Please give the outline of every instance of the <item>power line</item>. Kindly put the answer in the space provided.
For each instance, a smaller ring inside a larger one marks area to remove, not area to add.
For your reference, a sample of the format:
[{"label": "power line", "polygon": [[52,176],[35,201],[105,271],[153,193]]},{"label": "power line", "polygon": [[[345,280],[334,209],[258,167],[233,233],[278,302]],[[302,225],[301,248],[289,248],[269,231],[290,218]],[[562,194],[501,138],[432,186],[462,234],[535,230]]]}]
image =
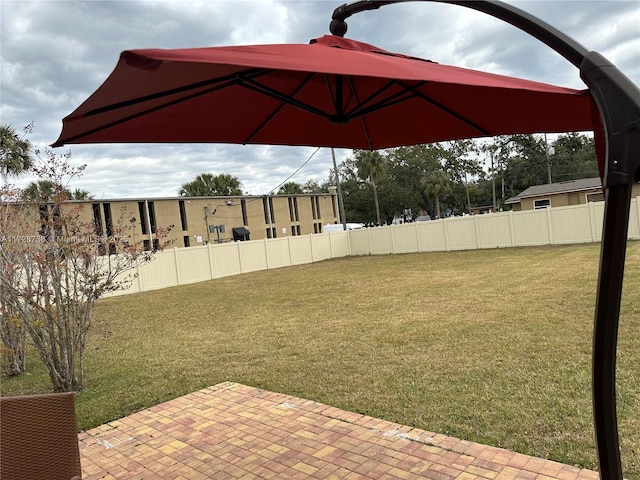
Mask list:
[{"label": "power line", "polygon": [[282,186],[290,179],[298,173],[311,159],[320,149],[322,147],[318,147],[300,167],[299,167],[288,177],[274,188],[269,191],[271,192],[275,192]]}]

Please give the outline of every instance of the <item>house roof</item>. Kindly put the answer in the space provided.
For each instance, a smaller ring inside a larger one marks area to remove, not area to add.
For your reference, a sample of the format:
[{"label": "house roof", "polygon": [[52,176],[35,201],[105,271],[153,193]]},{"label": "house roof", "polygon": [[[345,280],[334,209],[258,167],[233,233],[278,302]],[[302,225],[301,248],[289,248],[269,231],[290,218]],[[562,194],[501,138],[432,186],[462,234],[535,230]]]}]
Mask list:
[{"label": "house roof", "polygon": [[527,198],[564,193],[569,193],[579,191],[593,190],[602,188],[602,183],[600,177],[596,177],[549,184],[531,186],[519,194],[506,200],[505,203],[508,204],[519,203],[522,199]]}]

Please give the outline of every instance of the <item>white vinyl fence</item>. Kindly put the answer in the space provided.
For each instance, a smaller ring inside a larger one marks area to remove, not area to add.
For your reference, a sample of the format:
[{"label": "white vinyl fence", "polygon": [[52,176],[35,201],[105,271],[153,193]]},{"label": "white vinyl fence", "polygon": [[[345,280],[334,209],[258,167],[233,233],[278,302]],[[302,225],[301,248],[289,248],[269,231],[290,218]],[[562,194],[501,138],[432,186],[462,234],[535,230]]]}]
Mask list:
[{"label": "white vinyl fence", "polygon": [[[237,274],[303,264],[352,255],[370,255],[441,251],[598,242],[601,238],[604,208],[604,201],[582,205],[517,212],[508,212],[460,217],[431,221],[329,233],[182,248],[175,248],[158,253],[153,261],[137,268],[137,277],[129,289],[113,293],[117,295],[139,292],[204,281]],[[632,199],[628,239],[640,239],[640,197]]]}]

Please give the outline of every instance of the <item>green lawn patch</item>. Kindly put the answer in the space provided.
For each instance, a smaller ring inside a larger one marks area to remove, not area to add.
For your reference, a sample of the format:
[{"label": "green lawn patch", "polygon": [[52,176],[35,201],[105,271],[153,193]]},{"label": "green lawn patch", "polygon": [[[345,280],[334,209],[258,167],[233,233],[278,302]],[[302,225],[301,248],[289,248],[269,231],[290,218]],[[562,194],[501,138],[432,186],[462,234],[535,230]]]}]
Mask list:
[{"label": "green lawn patch", "polygon": [[[89,341],[86,362],[86,388],[77,399],[80,427],[87,429],[172,398],[227,380],[327,403],[340,408],[412,426],[583,467],[596,468],[590,387],[591,336],[600,245],[583,245],[357,257],[241,275],[201,283],[99,301]],[[618,410],[624,473],[628,479],[640,478],[640,242],[629,242],[618,351]],[[31,354],[29,375],[2,381],[2,395],[44,392],[49,389],[47,376]]]}]

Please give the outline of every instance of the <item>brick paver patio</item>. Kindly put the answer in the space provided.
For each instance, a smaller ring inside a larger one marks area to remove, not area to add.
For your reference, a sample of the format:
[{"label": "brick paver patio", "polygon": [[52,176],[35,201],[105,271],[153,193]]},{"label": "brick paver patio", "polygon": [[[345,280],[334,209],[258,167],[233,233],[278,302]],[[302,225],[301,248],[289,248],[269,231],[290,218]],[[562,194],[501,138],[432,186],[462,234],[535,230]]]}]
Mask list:
[{"label": "brick paver patio", "polygon": [[598,473],[421,430],[342,410],[315,402],[234,383],[226,382],[176,399],[82,433],[79,437],[84,480],[123,478],[130,479],[249,479],[253,478],[372,479],[401,479],[424,478],[439,480],[495,479],[500,480],[598,479]]}]

